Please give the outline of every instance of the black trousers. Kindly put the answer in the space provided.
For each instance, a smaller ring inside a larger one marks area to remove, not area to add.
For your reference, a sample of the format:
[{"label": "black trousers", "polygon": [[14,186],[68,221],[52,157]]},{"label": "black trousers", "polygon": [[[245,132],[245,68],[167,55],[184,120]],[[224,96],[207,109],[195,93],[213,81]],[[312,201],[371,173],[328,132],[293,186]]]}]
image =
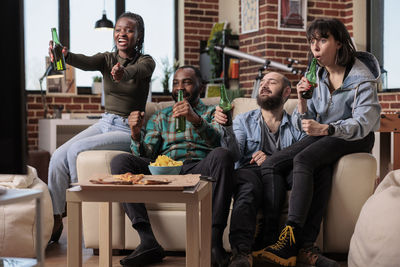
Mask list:
[{"label": "black trousers", "polygon": [[314,179],[314,174],[319,170],[326,166],[332,166],[342,156],[352,153],[365,152],[370,153],[374,143],[374,133],[370,132],[365,138],[354,141],[347,141],[343,139],[328,136],[320,137],[309,136],[287,148],[275,153],[262,164],[262,177],[264,184],[270,180],[275,180],[284,179],[284,175],[288,169],[293,169],[293,182],[289,204],[288,221],[294,222],[301,227],[304,226],[313,200],[318,201],[320,199],[314,199],[314,184],[317,180]]},{"label": "black trousers", "polygon": [[[181,172],[181,174],[188,174],[190,173],[211,176],[217,180],[213,183],[212,198],[212,225],[222,230],[226,227],[233,187],[232,174],[234,167],[234,161],[229,151],[223,148],[215,148],[203,160],[195,162],[184,162]],[[112,174],[119,174],[128,172],[137,173],[150,174],[148,167],[150,161],[149,159],[137,157],[130,154],[120,154],[111,160],[111,170]],[[130,219],[133,225],[143,222],[150,223],[145,205],[142,203],[123,203],[123,208]]]},{"label": "black trousers", "polygon": [[[256,228],[256,219],[257,213],[261,208],[263,212],[263,219],[261,237],[262,248],[275,242],[279,233],[279,221],[286,198],[287,190],[290,190],[292,186],[292,170],[288,170],[285,174],[285,179],[263,179],[262,174],[261,167],[254,166],[237,169],[234,173],[234,180],[235,182],[233,191],[234,203],[232,212],[229,238],[232,249],[235,246],[239,251],[243,251],[247,252],[252,250]],[[315,176],[314,191],[311,207],[307,217],[307,221],[304,227],[304,242],[314,242],[319,234],[320,226],[327,204],[331,190],[332,172],[332,166],[328,165],[317,171]]]}]

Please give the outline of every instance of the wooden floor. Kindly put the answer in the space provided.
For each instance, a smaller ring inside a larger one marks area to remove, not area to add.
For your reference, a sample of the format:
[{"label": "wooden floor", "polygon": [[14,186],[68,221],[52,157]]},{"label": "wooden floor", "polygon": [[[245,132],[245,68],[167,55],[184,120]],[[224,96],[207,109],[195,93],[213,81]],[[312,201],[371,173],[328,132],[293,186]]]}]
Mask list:
[{"label": "wooden floor", "polygon": [[[67,227],[66,218],[64,218],[64,230],[62,235],[58,243],[49,244],[45,252],[45,267],[67,267]],[[168,253],[163,262],[161,263],[151,265],[151,267],[185,267],[185,256],[168,255],[173,253]],[[97,267],[99,263],[99,257],[93,254],[92,249],[83,249],[83,267]],[[112,266],[115,267],[121,266],[119,262],[124,256],[113,256],[112,261]]]},{"label": "wooden floor", "polygon": [[[67,266],[67,231],[66,218],[64,218],[64,230],[62,235],[58,243],[53,243],[48,246],[45,252],[45,267],[63,267]],[[150,267],[185,267],[185,257],[182,255],[175,255],[172,253],[167,253],[167,256],[162,263],[154,264]],[[83,267],[97,267],[99,263],[99,257],[93,254],[92,249],[83,249]],[[119,262],[124,256],[113,256],[112,266],[115,267],[121,266]],[[340,262],[340,267],[347,267],[347,262]],[[264,267],[275,267],[278,265],[261,265]],[[253,267],[259,267],[259,265],[255,266]]]}]

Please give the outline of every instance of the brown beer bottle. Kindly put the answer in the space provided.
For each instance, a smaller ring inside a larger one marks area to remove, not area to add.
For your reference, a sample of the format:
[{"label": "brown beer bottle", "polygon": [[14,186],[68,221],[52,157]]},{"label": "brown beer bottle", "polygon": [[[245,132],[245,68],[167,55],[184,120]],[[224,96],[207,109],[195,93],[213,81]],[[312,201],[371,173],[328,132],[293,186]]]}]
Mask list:
[{"label": "brown beer bottle", "polygon": [[66,70],[66,65],[64,56],[62,52],[63,47],[60,42],[58,38],[56,27],[51,29],[52,34],[53,46],[52,52],[54,60],[53,62],[54,68],[55,70],[62,71]]}]

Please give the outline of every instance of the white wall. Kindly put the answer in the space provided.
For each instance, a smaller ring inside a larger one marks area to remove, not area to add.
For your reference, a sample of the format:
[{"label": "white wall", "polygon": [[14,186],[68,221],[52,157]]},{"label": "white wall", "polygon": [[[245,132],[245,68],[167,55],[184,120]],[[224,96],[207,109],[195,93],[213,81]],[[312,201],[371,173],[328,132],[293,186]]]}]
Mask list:
[{"label": "white wall", "polygon": [[225,21],[229,22],[229,26],[232,31],[233,34],[239,34],[239,1],[241,0],[219,0],[219,20],[220,22]]}]

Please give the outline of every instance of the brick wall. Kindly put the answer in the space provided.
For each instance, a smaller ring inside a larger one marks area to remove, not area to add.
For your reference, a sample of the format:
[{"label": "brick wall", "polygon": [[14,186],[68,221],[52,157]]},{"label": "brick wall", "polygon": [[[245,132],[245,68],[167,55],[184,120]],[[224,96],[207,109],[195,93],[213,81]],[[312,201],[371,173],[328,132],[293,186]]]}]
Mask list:
[{"label": "brick wall", "polygon": [[[48,105],[64,105],[63,113],[69,112],[72,113],[99,113],[103,112],[101,105],[101,100],[100,96],[94,95],[87,95],[83,96],[46,96],[46,100]],[[34,150],[38,149],[38,121],[44,117],[44,112],[42,104],[42,97],[38,94],[28,94],[27,99],[27,120],[28,142],[28,150]],[[54,113],[50,107],[48,112],[50,116]]]},{"label": "brick wall", "polygon": [[[287,56],[302,62],[295,66],[303,70],[307,62],[307,52],[309,48],[305,36],[305,32],[278,30],[278,0],[259,0],[259,31],[246,34],[240,34],[240,51],[285,64]],[[200,40],[207,40],[213,24],[218,21],[218,0],[185,0],[184,7],[184,50],[185,64],[199,66],[199,47]],[[308,22],[318,17],[337,17],[343,21],[352,35],[353,28],[353,0],[308,0]],[[69,110],[73,113],[99,113],[103,111],[100,105],[100,96],[86,95],[88,96],[59,97],[46,96],[48,104],[62,104]],[[36,94],[29,94],[27,98],[28,118],[28,142],[30,150],[38,148],[38,120],[43,117],[43,112],[40,95]],[[240,87],[247,90],[247,94],[250,95],[253,85],[254,79],[260,66],[255,63],[240,59]],[[400,93],[380,93],[379,98],[384,112],[400,112]],[[293,82],[297,82],[301,76],[285,73]]]},{"label": "brick wall", "polygon": [[382,112],[385,113],[389,113],[396,112],[400,114],[400,94],[399,92],[393,93],[379,93],[378,95],[380,103],[382,108]]},{"label": "brick wall", "polygon": [[185,0],[184,7],[184,56],[185,60],[184,64],[190,65],[199,66],[200,46],[200,40],[208,40],[212,27],[214,23],[218,22],[218,14],[219,0]]},{"label": "brick wall", "polygon": [[[307,60],[307,53],[309,48],[304,31],[278,30],[278,0],[259,0],[259,31],[245,34],[240,34],[239,38],[241,51],[256,56],[280,63],[287,64],[286,58],[290,58],[298,60],[302,63],[293,66],[303,70],[306,68]],[[309,22],[319,17],[335,17],[341,19],[345,24],[352,35],[353,10],[352,0],[334,0],[324,1],[308,0],[307,15],[307,21]],[[251,94],[255,77],[258,70],[261,66],[257,63],[250,62],[246,60],[240,60],[240,88],[247,91],[247,95]],[[300,76],[287,73],[283,73],[293,82],[297,82],[300,78]]]}]

